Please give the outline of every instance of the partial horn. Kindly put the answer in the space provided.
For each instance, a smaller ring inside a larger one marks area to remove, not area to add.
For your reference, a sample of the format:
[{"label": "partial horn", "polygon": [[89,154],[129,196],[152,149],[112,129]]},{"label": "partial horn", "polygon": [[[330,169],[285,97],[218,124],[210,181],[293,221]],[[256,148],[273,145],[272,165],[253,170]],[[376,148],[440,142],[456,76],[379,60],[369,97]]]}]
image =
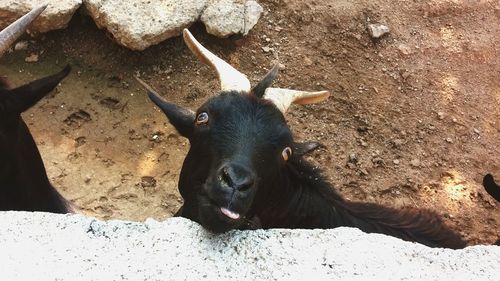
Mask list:
[{"label": "partial horn", "polygon": [[10,45],[16,40],[25,32],[27,28],[46,8],[49,4],[45,4],[33,9],[28,13],[20,18],[0,32],[0,56],[9,49]]},{"label": "partial horn", "polygon": [[273,82],[273,81],[277,76],[280,68],[278,64],[277,64],[273,66],[273,67],[261,80],[257,85],[252,88],[252,93],[256,96],[260,98],[262,98],[265,93],[265,90],[271,86]]},{"label": "partial horn", "polygon": [[249,80],[246,76],[208,50],[199,43],[189,31],[188,29],[184,29],[183,33],[183,37],[185,42],[189,48],[198,58],[202,62],[210,66],[216,70],[221,86],[221,91],[235,91],[248,93],[251,89]]},{"label": "partial horn", "polygon": [[148,84],[137,76],[134,76],[134,77],[147,91],[152,93],[160,97],[161,97],[157,92],[156,90],[155,90]]},{"label": "partial horn", "polygon": [[292,103],[299,104],[307,104],[318,103],[325,100],[329,97],[330,93],[326,91],[309,92],[278,88],[267,88],[263,98],[273,102],[280,111],[285,114],[289,107]]}]

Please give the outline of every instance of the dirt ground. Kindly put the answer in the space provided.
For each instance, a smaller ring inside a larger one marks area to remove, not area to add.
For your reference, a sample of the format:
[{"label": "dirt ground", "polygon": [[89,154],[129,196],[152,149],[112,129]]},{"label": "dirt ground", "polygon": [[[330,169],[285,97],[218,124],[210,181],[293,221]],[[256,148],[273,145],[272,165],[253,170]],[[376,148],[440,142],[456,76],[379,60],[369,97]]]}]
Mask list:
[{"label": "dirt ground", "polygon": [[[266,12],[252,32],[245,38],[219,39],[206,35],[202,24],[191,27],[194,34],[202,43],[245,73],[255,82],[275,63],[282,63],[284,69],[275,85],[306,90],[331,90],[333,95],[326,103],[308,106],[294,106],[287,116],[297,139],[319,141],[326,146],[307,157],[325,170],[326,175],[347,198],[397,206],[410,206],[434,209],[444,215],[446,222],[462,234],[472,244],[494,242],[500,235],[500,206],[485,193],[481,185],[483,174],[490,172],[500,179],[500,7],[498,0],[464,1],[456,0],[400,1],[378,0],[289,0],[260,0]],[[132,76],[138,74],[160,91],[166,98],[193,109],[219,90],[214,73],[193,57],[178,36],[141,52],[133,52],[117,45],[106,32],[98,29],[90,19],[77,14],[67,29],[31,39],[28,50],[14,52],[1,59],[0,70],[15,85],[55,72],[70,62],[74,71],[54,93],[24,115],[39,146],[53,184],[84,213],[104,219],[124,219],[141,221],[151,217],[161,220],[171,216],[182,203],[176,185],[181,164],[188,147],[187,141],[178,135],[158,109],[154,107]],[[392,29],[389,35],[372,41],[366,29],[367,23],[385,23]],[[24,59],[34,53],[40,56],[38,62],[28,64]]]}]

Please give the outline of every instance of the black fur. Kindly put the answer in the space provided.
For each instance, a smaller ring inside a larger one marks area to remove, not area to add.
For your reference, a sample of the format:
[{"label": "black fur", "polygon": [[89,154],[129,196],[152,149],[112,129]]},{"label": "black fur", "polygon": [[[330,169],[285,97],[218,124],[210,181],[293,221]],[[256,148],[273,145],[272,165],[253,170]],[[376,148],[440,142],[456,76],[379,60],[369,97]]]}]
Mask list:
[{"label": "black fur", "polygon": [[484,176],[483,181],[483,185],[488,194],[490,194],[496,201],[500,202],[500,186],[496,184],[492,175],[490,174],[488,174]]},{"label": "black fur", "polygon": [[0,203],[0,210],[41,211],[59,213],[67,213],[71,211],[70,205],[54,188],[49,181],[42,159],[30,131],[21,117],[21,113],[33,105],[56,87],[59,83],[71,70],[68,65],[64,70],[54,75],[40,79],[23,86],[13,89],[9,89],[6,83],[0,83]]},{"label": "black fur", "polygon": [[275,65],[260,81],[257,85],[253,87],[251,91],[254,96],[261,98],[265,95],[265,90],[270,87],[277,76],[279,71],[279,66]]},{"label": "black fur", "polygon": [[[463,248],[465,243],[459,235],[446,226],[437,214],[428,210],[406,209],[399,210],[370,203],[349,202],[345,200],[323,179],[319,170],[315,170],[296,153],[286,162],[282,157],[282,151],[286,146],[294,148],[292,135],[283,116],[273,104],[254,95],[231,92],[223,92],[218,96],[210,99],[198,109],[197,113],[206,112],[209,117],[208,122],[196,126],[196,115],[162,100],[159,96],[155,95],[153,100],[164,112],[181,134],[189,138],[191,146],[183,164],[179,181],[179,189],[185,203],[177,214],[201,223],[205,227],[215,232],[222,232],[237,228],[332,228],[340,226],[356,227],[367,232],[382,233],[434,247]],[[233,178],[237,181],[250,178],[245,188],[235,188],[231,186]],[[241,215],[238,219],[230,218],[221,211],[223,207]],[[227,174],[224,170],[227,166],[239,168],[239,173]]]}]

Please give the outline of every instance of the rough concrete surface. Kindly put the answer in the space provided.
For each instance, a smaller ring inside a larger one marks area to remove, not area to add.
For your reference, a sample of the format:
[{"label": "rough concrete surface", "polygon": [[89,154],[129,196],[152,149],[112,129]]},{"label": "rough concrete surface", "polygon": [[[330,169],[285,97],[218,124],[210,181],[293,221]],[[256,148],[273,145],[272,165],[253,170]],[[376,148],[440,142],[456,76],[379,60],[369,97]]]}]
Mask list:
[{"label": "rough concrete surface", "polygon": [[220,37],[225,37],[235,34],[247,35],[258,21],[264,9],[255,1],[229,0],[185,0],[181,1],[173,0],[143,0],[133,1],[109,0],[0,0],[0,28],[3,28],[31,10],[45,3],[49,4],[48,8],[35,20],[30,28],[31,31],[42,32],[65,28],[73,15],[83,2],[87,13],[91,16],[99,28],[105,28],[114,38],[121,45],[134,50],[143,50],[167,39],[181,34],[182,30],[200,19],[206,26],[207,32]]},{"label": "rough concrete surface", "polygon": [[208,5],[201,15],[200,20],[205,24],[207,32],[219,37],[227,37],[236,34],[247,35],[250,30],[256,25],[264,9],[256,1],[226,0],[212,0]]},{"label": "rough concrete surface", "polygon": [[364,233],[356,229],[344,228],[325,230],[281,230],[235,231],[220,235],[211,234],[198,225],[183,218],[172,218],[162,222],[148,220],[144,223],[117,221],[104,222],[78,215],[61,215],[42,213],[16,212],[0,212],[0,280],[241,280],[492,280],[497,280],[500,275],[500,246],[473,246],[462,250],[434,249],[382,235]]},{"label": "rough concrete surface", "polygon": [[30,11],[34,8],[39,7],[40,5],[48,3],[48,7],[46,9],[31,25],[29,29],[30,31],[39,32],[47,32],[53,30],[62,29],[66,27],[75,12],[82,5],[82,0],[0,0],[0,29],[5,27]]},{"label": "rough concrete surface", "polygon": [[225,37],[235,34],[241,34],[246,35],[256,24],[263,10],[261,6],[255,1],[247,1],[243,3],[239,0],[189,0],[179,1],[175,0],[139,1],[104,0],[84,0],[85,7],[98,26],[109,31],[118,43],[128,48],[136,50],[143,50],[152,45],[157,44],[171,37],[180,35],[183,29],[188,27],[199,19],[201,14],[201,21],[205,23],[208,32],[220,37]]},{"label": "rough concrete surface", "polygon": [[106,28],[114,37],[117,42],[126,47],[136,50],[143,50],[148,47],[171,37],[179,35],[182,30],[198,20],[200,14],[206,6],[206,0],[187,0],[179,1],[175,0],[139,1],[105,0],[84,0],[84,4],[90,15],[100,28]]}]

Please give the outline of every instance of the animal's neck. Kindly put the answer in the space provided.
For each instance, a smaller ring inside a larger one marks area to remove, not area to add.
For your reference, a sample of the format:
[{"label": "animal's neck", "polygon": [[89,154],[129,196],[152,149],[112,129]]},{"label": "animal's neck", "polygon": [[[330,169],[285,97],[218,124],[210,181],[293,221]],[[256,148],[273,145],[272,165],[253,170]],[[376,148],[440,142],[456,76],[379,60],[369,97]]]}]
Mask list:
[{"label": "animal's neck", "polygon": [[254,209],[261,211],[256,214],[261,220],[264,228],[280,227],[289,228],[329,228],[346,225],[346,218],[337,207],[340,203],[344,202],[343,198],[331,188],[329,184],[324,180],[318,171],[300,159],[292,159],[281,174],[281,178],[276,179],[272,186],[268,187],[269,193],[264,195],[266,197],[256,200],[262,204]]},{"label": "animal's neck", "polygon": [[61,213],[67,213],[69,209],[68,203],[54,188],[50,183],[40,154],[36,145],[27,127],[23,121],[20,121],[18,133],[18,140],[13,149],[15,150],[14,157],[8,160],[11,167],[8,174],[4,175],[0,180],[0,209],[10,210],[43,211]]},{"label": "animal's neck", "polygon": [[342,226],[355,227],[369,233],[381,233],[397,237],[405,240],[419,242],[429,246],[436,246],[454,248],[460,248],[466,246],[460,236],[447,227],[436,214],[427,210],[407,209],[398,210],[371,203],[350,202],[343,199],[322,177],[319,170],[315,170],[307,163],[300,159],[296,159],[288,165],[287,170],[277,187],[273,186],[272,190],[278,191],[274,194],[270,194],[269,198],[273,198],[277,200],[268,200],[261,212],[257,214],[261,221],[264,228],[282,227],[287,228],[332,228]]}]

